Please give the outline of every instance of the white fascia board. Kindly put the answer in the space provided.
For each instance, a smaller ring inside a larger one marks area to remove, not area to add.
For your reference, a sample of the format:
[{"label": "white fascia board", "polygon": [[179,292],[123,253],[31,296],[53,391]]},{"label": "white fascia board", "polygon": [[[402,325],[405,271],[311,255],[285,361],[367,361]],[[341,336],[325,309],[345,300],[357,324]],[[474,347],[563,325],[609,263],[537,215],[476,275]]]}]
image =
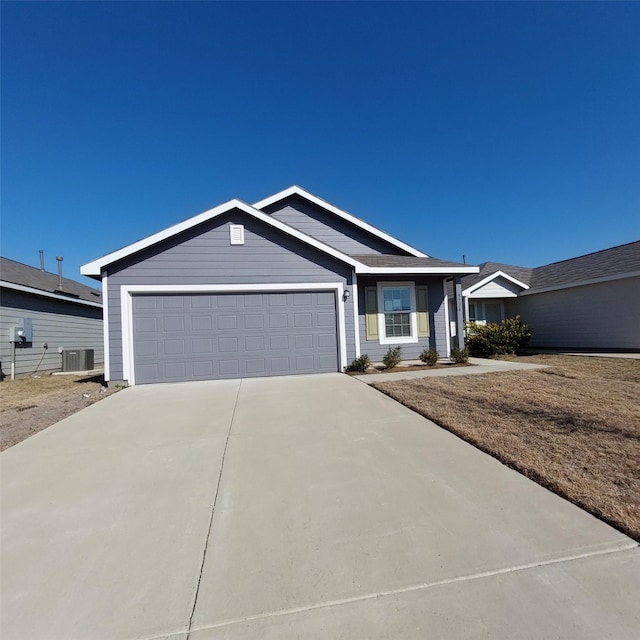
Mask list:
[{"label": "white fascia board", "polygon": [[472,267],[466,266],[462,267],[418,267],[414,268],[410,267],[371,267],[359,264],[356,267],[356,274],[401,275],[440,275],[463,274],[471,274],[479,272],[479,267]]},{"label": "white fascia board", "polygon": [[611,276],[605,276],[597,278],[558,285],[533,290],[520,293],[520,296],[532,295],[577,287],[603,283],[640,276],[640,270]]},{"label": "white fascia board", "polygon": [[405,251],[416,257],[429,257],[428,255],[403,242],[341,209],[327,202],[296,185],[294,185],[286,189],[273,195],[263,199],[253,205],[256,209],[262,209],[293,195],[297,195],[311,202],[337,216],[344,219],[376,236]]},{"label": "white fascia board", "polygon": [[142,250],[200,224],[209,221],[234,209],[238,209],[247,214],[340,260],[354,266],[359,264],[355,259],[285,224],[249,205],[237,199],[233,199],[227,202],[125,247],[117,251],[82,266],[80,271],[83,275],[94,276],[100,276],[103,267]]},{"label": "white fascia board", "polygon": [[[525,290],[529,289],[529,285],[526,284],[509,275],[502,271],[498,270],[477,283],[469,287],[462,292],[462,296],[467,296],[477,289],[496,279],[498,277],[502,277]],[[479,271],[476,271],[477,274]]]},{"label": "white fascia board", "polygon": [[4,281],[0,281],[0,286],[4,288],[10,289],[27,293],[44,297],[51,298],[70,303],[99,308],[103,307],[102,303],[88,301],[76,298],[72,298],[62,295],[48,292],[38,289]]}]

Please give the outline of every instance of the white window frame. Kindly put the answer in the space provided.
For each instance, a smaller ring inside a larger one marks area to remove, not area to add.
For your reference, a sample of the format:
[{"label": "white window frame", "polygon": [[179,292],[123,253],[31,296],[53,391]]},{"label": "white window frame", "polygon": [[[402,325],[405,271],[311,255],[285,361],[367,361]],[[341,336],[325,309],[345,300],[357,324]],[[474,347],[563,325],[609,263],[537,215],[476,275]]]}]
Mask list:
[{"label": "white window frame", "polygon": [[[377,283],[379,342],[381,344],[403,344],[418,343],[417,311],[415,289],[415,283],[412,281],[407,281],[389,282],[383,281]],[[386,288],[399,288],[397,287],[409,288],[410,296],[410,319],[411,335],[402,337],[387,337],[384,307],[384,299],[383,290]]]}]

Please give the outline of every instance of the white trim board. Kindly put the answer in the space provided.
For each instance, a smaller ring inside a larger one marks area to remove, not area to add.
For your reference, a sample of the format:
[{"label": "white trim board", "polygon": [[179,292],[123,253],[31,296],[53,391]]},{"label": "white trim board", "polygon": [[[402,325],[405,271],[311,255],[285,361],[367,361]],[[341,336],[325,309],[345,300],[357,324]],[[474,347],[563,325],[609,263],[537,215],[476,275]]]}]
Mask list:
[{"label": "white trim board", "polygon": [[[499,270],[494,272],[482,280],[474,284],[462,291],[462,296],[468,296],[474,291],[499,277],[501,277],[526,290],[529,289],[529,285],[522,282],[502,271]],[[479,267],[477,272],[479,272]]]},{"label": "white trim board", "polygon": [[352,276],[352,292],[353,302],[354,324],[355,354],[356,358],[359,358],[361,354],[359,320],[359,307],[358,294],[359,296],[358,288],[357,275],[354,269]]},{"label": "white trim board", "polygon": [[443,282],[444,292],[445,292],[444,299],[444,303],[445,307],[444,312],[445,317],[446,333],[446,357],[450,358],[452,335],[450,322],[449,305],[449,297],[446,291],[446,286]]},{"label": "white trim board", "polygon": [[263,209],[277,202],[285,199],[293,195],[296,195],[347,221],[364,230],[407,252],[416,257],[428,257],[428,255],[401,241],[341,209],[312,194],[298,185],[293,185],[286,189],[254,203],[254,207],[258,209]]},{"label": "white trim board", "polygon": [[104,355],[103,359],[104,363],[104,379],[107,383],[110,379],[110,354],[109,347],[110,343],[109,338],[109,324],[108,301],[108,277],[105,272],[102,279],[103,311],[103,343]]},{"label": "white trim board", "polygon": [[101,303],[89,301],[48,292],[34,288],[4,281],[0,281],[0,287],[6,288],[31,294],[55,299],[61,301],[73,304],[77,304],[99,308],[104,307]]},{"label": "white trim board", "polygon": [[343,282],[332,282],[328,283],[288,283],[266,284],[206,285],[122,285],[120,289],[123,369],[123,379],[127,380],[130,385],[135,385],[134,349],[133,340],[133,311],[132,298],[133,294],[194,293],[242,293],[272,291],[295,291],[332,290],[336,292],[338,323],[339,351],[339,371],[343,371],[347,363],[346,338],[346,329],[343,294],[345,288]]},{"label": "white trim board", "polygon": [[356,267],[356,273],[360,274],[395,275],[399,275],[406,276],[426,274],[437,275],[462,274],[474,274],[479,272],[479,267],[475,266],[437,267],[370,267],[359,263]]}]

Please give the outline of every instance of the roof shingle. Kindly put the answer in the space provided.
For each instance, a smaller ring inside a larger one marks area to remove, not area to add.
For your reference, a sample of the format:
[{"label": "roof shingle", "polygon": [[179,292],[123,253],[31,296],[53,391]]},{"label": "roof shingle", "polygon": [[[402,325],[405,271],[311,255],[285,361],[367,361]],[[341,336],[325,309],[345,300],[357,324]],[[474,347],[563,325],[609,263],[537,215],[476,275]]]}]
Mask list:
[{"label": "roof shingle", "polygon": [[68,296],[71,301],[82,300],[100,304],[102,300],[100,291],[65,277],[62,278],[63,288],[60,290],[58,275],[41,270],[7,258],[0,257],[0,280],[11,283],[28,287],[63,296]]}]

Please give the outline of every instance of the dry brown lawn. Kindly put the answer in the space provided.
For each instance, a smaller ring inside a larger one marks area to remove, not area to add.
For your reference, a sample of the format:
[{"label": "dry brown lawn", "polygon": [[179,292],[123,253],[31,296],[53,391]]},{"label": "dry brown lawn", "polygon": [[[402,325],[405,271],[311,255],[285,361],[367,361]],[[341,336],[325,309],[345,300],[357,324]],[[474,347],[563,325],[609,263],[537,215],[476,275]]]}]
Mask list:
[{"label": "dry brown lawn", "polygon": [[53,424],[111,394],[118,389],[113,388],[103,391],[103,376],[84,377],[80,376],[56,376],[43,374],[39,377],[26,376],[10,380],[6,379],[0,383],[0,436],[1,450],[5,450]]},{"label": "dry brown lawn", "polygon": [[522,473],[640,541],[640,360],[575,356],[541,355],[512,358],[520,361],[551,365],[546,369],[507,372],[475,376],[462,376],[379,383],[375,387]]}]

